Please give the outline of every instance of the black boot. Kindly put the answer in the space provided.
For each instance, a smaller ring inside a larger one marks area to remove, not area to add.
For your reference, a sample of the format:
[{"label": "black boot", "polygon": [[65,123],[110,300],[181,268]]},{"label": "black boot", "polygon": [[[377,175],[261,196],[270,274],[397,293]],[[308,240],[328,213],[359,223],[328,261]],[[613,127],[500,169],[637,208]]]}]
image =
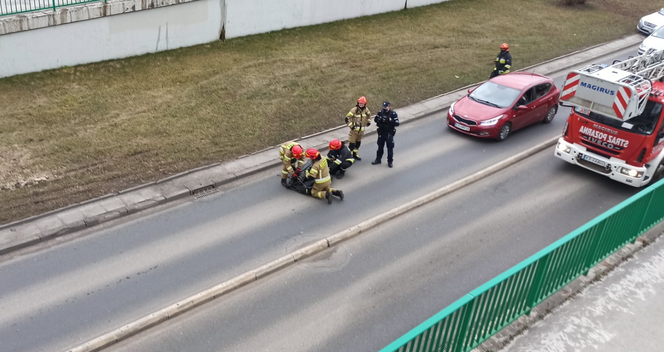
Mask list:
[{"label": "black boot", "polygon": [[288,187],[287,182],[287,180],[282,178],[281,181],[282,186],[287,187]]},{"label": "black boot", "polygon": [[329,205],[330,204],[331,204],[332,201],[330,192],[326,192],[326,194],[325,198],[327,199]]},{"label": "black boot", "polygon": [[354,158],[359,161],[363,160],[359,157],[359,149],[361,145],[361,141],[357,141],[359,142],[356,142],[354,152],[353,150]]},{"label": "black boot", "polygon": [[393,163],[392,162],[388,162],[388,167],[391,168],[393,167]]},{"label": "black boot", "polygon": [[371,165],[372,164],[373,165],[381,164],[381,160],[375,159],[377,160],[372,161]]},{"label": "black boot", "polygon": [[342,179],[345,175],[345,171],[343,170],[339,170],[337,174],[336,173],[336,178],[338,179]]},{"label": "black boot", "polygon": [[338,197],[339,198],[343,201],[344,199],[344,195],[343,191],[339,190],[336,190],[332,191],[332,193],[333,195]]}]

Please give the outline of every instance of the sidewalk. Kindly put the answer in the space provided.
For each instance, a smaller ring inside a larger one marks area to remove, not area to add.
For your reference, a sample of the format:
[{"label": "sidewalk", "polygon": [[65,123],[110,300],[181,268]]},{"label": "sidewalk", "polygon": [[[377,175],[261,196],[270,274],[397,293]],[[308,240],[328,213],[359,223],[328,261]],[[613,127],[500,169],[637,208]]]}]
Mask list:
[{"label": "sidewalk", "polygon": [[[240,178],[278,166],[278,145],[227,163],[215,164],[192,170],[160,180],[116,193],[1,226],[0,227],[0,255],[4,254],[60,236],[90,227],[172,201],[205,192]],[[548,75],[565,70],[572,66],[595,62],[595,58],[634,46],[643,40],[643,36],[636,34],[616,41],[596,46],[520,70]],[[445,110],[456,100],[467,94],[468,86],[406,107],[396,108],[402,123],[418,119]],[[332,129],[298,139],[303,146],[316,148],[326,152],[329,141],[336,139],[347,140],[347,131],[344,125]],[[376,133],[372,129],[367,135]],[[441,121],[441,129],[445,125]]]},{"label": "sidewalk", "polygon": [[588,287],[573,299],[567,302],[527,330],[520,336],[515,337],[514,342],[500,352],[582,352],[591,351],[614,352],[658,352],[664,350],[664,239],[660,238],[655,242],[638,252],[630,259],[616,268],[600,281]]}]

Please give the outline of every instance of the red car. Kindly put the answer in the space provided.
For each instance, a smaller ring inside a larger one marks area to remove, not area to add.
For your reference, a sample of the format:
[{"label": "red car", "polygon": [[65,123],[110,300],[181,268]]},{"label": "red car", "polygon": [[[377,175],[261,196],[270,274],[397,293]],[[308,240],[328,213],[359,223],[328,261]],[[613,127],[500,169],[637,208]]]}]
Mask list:
[{"label": "red car", "polygon": [[552,121],[557,112],[559,97],[559,91],[551,78],[539,74],[520,72],[515,72],[493,78],[473,90],[469,90],[469,94],[451,105],[447,115],[447,123],[448,127],[466,134],[482,138],[494,138],[500,141],[504,140],[513,131],[538,122],[548,123]]}]

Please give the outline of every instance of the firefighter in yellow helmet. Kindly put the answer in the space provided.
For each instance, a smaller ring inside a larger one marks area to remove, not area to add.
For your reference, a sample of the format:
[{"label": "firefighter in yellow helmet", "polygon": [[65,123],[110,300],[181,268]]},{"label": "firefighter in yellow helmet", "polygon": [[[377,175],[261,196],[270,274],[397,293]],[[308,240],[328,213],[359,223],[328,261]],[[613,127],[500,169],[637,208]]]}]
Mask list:
[{"label": "firefighter in yellow helmet", "polygon": [[358,151],[361,145],[361,141],[366,128],[371,125],[371,114],[367,106],[367,98],[363,96],[358,99],[356,107],[355,105],[346,116],[345,121],[350,129],[349,136],[349,147],[355,159],[359,161],[362,159],[358,156]]},{"label": "firefighter in yellow helmet", "polygon": [[288,187],[287,180],[289,175],[297,177],[304,163],[304,151],[300,144],[296,142],[287,142],[280,147],[280,160],[282,160],[283,165],[281,179],[281,183],[284,187]]},{"label": "firefighter in yellow helmet", "polygon": [[331,177],[329,173],[328,159],[321,156],[318,150],[314,148],[309,148],[306,152],[306,157],[312,160],[313,164],[310,170],[306,172],[307,179],[314,179],[315,181],[314,185],[311,191],[311,196],[321,199],[327,199],[329,205],[331,203],[331,195],[336,196],[342,200],[344,199],[344,195],[342,191],[331,188]]}]

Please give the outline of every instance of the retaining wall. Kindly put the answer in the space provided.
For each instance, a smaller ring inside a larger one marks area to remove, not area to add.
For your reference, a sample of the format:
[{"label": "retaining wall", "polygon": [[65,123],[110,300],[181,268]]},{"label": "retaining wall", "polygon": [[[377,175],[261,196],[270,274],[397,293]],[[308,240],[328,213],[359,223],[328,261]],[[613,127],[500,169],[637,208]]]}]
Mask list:
[{"label": "retaining wall", "polygon": [[371,15],[442,2],[449,0],[178,0],[116,0],[106,3],[100,2],[42,12],[0,17],[0,77],[132,56],[212,42],[222,37],[232,38]]}]

